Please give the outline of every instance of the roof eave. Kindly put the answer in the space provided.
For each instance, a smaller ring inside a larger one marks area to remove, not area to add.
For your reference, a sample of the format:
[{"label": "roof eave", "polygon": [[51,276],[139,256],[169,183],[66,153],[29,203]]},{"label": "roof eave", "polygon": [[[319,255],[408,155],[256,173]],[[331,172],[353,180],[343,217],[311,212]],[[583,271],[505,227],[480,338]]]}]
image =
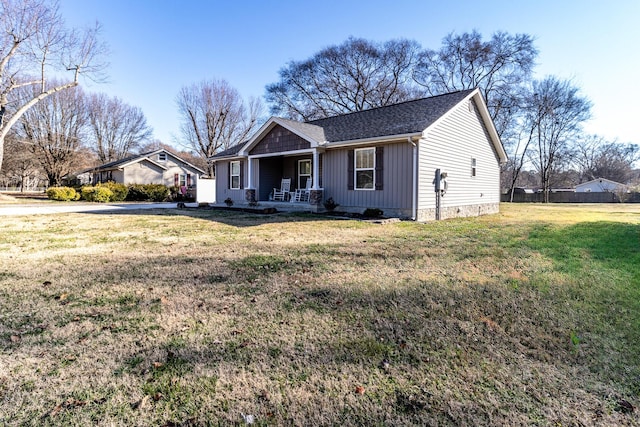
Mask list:
[{"label": "roof eave", "polygon": [[414,133],[399,134],[395,135],[381,136],[359,139],[342,141],[327,142],[320,145],[328,149],[335,148],[349,147],[363,145],[369,145],[373,143],[387,143],[392,142],[405,141],[409,138],[419,138],[422,134],[422,132],[412,132]]},{"label": "roof eave", "polygon": [[446,113],[441,116],[425,129],[422,136],[426,138],[432,129],[433,129],[450,115],[453,113],[457,106],[464,102],[467,102],[473,98],[475,99],[481,116],[494,146],[500,165],[507,163],[507,156],[500,138],[479,89],[476,88],[453,107],[449,109]]},{"label": "roof eave", "polygon": [[248,156],[237,153],[236,154],[223,156],[217,156],[219,157],[213,156],[209,157],[208,160],[214,163],[222,160],[226,160],[224,161],[239,159],[239,160],[247,158],[247,157]]},{"label": "roof eave", "polygon": [[498,155],[500,164],[503,165],[507,162],[507,155],[503,145],[495,127],[495,125],[489,113],[488,109],[480,92],[478,88],[470,94],[469,99],[473,97],[477,100],[476,105],[480,106],[480,113],[484,121],[488,131],[493,140],[494,146]]}]

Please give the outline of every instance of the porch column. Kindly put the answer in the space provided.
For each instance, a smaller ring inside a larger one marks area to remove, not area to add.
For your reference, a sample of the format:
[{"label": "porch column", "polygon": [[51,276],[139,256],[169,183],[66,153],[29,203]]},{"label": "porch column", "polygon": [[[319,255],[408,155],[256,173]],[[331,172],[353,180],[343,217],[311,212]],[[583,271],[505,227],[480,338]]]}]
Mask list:
[{"label": "porch column", "polygon": [[319,188],[319,154],[317,149],[316,148],[313,152],[313,159],[312,163],[313,167],[313,175],[312,173],[313,180],[312,189],[314,190],[318,190]]},{"label": "porch column", "polygon": [[253,162],[251,157],[247,157],[247,170],[248,168],[247,175],[247,184],[246,188],[248,189],[252,189],[254,188],[252,184],[253,184],[252,178],[253,172]]}]

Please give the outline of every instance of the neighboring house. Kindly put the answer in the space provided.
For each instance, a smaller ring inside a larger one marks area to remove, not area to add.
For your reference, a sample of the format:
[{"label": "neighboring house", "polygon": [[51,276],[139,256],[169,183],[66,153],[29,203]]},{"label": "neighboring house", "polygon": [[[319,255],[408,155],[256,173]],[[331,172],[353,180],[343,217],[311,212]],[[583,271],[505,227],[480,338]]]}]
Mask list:
[{"label": "neighboring house", "polygon": [[626,185],[610,180],[603,178],[599,178],[575,186],[575,192],[624,192],[628,190]]},{"label": "neighboring house", "polygon": [[62,177],[62,179],[65,185],[89,185],[93,183],[93,172],[95,168],[90,168],[84,170],[68,174]]},{"label": "neighboring house", "polygon": [[[291,190],[304,187],[308,179],[312,180],[309,203],[311,211],[322,211],[322,202],[330,197],[346,212],[362,212],[367,208],[379,208],[388,216],[396,216],[423,221],[434,219],[478,215],[498,212],[500,197],[500,164],[506,161],[505,152],[480,92],[476,89],[451,93],[303,123],[275,117],[271,118],[247,141],[211,157],[216,169],[217,203],[229,198],[237,203],[268,201],[274,188],[278,188],[283,178],[291,178]],[[436,197],[436,171],[441,172],[443,197]]]},{"label": "neighboring house", "polygon": [[153,151],[133,156],[101,165],[91,170],[93,184],[111,181],[124,184],[163,184],[169,187],[177,187],[185,194],[189,194],[195,197],[199,177],[205,174],[203,170],[193,165],[164,149],[160,149]]}]

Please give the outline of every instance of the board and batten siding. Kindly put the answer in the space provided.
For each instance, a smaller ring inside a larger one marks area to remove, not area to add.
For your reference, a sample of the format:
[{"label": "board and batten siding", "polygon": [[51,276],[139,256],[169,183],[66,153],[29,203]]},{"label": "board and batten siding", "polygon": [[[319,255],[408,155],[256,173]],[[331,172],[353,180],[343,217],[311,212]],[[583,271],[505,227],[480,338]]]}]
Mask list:
[{"label": "board and batten siding", "polygon": [[[220,161],[216,163],[216,203],[223,203],[228,197],[235,202],[233,203],[245,203],[245,189],[247,185],[246,180],[248,169],[247,165],[248,161],[244,158],[241,162],[241,189],[229,189],[229,169],[230,161]],[[259,171],[255,170],[253,171],[259,174]]]},{"label": "board and batten siding", "polygon": [[[324,199],[331,197],[340,205],[340,209],[361,213],[367,208],[379,208],[387,215],[395,215],[405,217],[411,216],[412,160],[412,146],[406,141],[397,143],[378,145],[384,148],[383,157],[383,190],[348,190],[349,158],[348,153],[349,149],[344,148],[327,150],[323,155],[322,170],[324,189]],[[367,148],[365,145],[357,148]]]},{"label": "board and batten siding", "polygon": [[[448,191],[441,201],[441,208],[449,213],[443,217],[474,215],[482,208],[474,209],[475,206],[498,206],[500,199],[500,169],[495,150],[483,121],[474,103],[471,108],[467,102],[461,103],[442,121],[429,130],[426,138],[420,139],[419,154],[419,171],[418,216],[420,220],[430,220],[435,211],[436,200],[433,181],[435,176],[435,170],[439,168],[443,172],[447,172]],[[476,158],[476,177],[472,176],[472,158]],[[421,217],[420,211],[427,212],[426,217]]]}]

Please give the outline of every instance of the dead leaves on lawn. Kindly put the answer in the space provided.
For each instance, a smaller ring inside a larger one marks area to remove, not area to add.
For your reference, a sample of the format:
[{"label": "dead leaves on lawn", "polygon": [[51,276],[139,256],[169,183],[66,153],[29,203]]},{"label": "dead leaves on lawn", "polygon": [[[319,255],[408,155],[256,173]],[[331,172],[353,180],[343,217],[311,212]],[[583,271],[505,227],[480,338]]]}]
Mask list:
[{"label": "dead leaves on lawn", "polygon": [[43,416],[43,418],[47,417],[54,417],[64,410],[71,410],[83,407],[89,404],[95,404],[97,405],[105,403],[108,400],[105,398],[95,399],[90,401],[71,398],[69,398],[61,403],[57,405],[50,411]]}]

